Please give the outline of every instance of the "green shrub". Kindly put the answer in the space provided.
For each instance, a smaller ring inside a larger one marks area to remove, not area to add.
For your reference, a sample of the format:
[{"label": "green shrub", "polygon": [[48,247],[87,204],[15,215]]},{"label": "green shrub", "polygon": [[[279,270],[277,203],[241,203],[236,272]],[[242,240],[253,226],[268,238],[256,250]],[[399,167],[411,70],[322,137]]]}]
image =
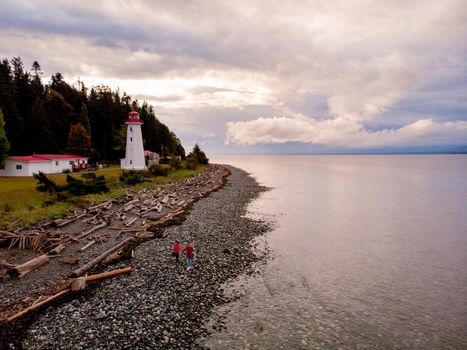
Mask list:
[{"label": "green shrub", "polygon": [[182,168],[182,166],[181,161],[179,157],[175,157],[170,159],[170,168],[178,170]]},{"label": "green shrub", "polygon": [[196,170],[199,164],[196,157],[192,155],[190,156],[188,156],[185,160],[185,168],[189,170]]},{"label": "green shrub", "polygon": [[144,171],[132,170],[122,170],[122,174],[120,177],[120,181],[124,182],[129,185],[133,185],[144,182],[145,180],[145,173]]},{"label": "green shrub", "polygon": [[168,173],[170,169],[170,165],[162,164],[154,164],[149,169],[149,171],[152,175],[157,176],[168,176]]},{"label": "green shrub", "polygon": [[71,194],[77,196],[96,193],[105,193],[109,191],[108,187],[106,185],[105,181],[104,176],[96,176],[95,173],[86,173],[81,175],[84,180],[77,179],[67,174],[67,181],[66,190]]},{"label": "green shrub", "polygon": [[67,174],[71,173],[71,170],[69,169],[64,169],[62,172],[62,173]]}]

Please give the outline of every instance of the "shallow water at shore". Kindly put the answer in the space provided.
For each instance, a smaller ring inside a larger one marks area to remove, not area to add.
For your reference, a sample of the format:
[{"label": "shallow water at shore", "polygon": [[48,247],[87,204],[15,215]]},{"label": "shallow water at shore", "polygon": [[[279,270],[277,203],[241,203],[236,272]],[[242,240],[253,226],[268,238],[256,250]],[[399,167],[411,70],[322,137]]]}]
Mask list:
[{"label": "shallow water at shore", "polygon": [[467,203],[467,156],[428,156],[326,156],[304,157],[228,157],[211,161],[235,165],[251,173],[263,185],[274,188],[250,205],[250,212],[277,220],[277,228],[266,237],[275,257],[265,265],[260,276],[237,282],[236,289],[243,290],[243,297],[221,311],[226,313],[227,330],[213,335],[207,344],[214,349],[288,349],[343,348],[462,349],[467,348],[467,241],[467,220],[464,213]]}]

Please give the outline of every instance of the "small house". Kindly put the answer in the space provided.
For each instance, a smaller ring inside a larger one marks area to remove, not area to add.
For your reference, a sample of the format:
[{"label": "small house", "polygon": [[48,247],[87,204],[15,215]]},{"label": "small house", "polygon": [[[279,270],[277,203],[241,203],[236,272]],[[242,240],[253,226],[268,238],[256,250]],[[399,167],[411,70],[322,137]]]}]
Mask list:
[{"label": "small house", "polygon": [[72,171],[77,169],[86,170],[88,162],[88,157],[68,154],[35,154],[31,156],[9,156],[0,167],[0,176],[31,176],[36,173],[42,172],[48,174],[60,173],[66,170]]}]

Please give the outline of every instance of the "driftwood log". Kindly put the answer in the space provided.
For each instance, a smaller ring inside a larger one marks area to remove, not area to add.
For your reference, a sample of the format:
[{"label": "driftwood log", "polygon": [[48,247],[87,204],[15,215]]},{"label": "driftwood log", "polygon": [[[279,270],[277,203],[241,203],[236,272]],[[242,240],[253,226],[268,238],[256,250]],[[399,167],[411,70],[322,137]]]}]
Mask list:
[{"label": "driftwood log", "polygon": [[83,275],[92,268],[97,265],[101,262],[109,255],[122,247],[127,243],[135,239],[132,237],[130,237],[116,245],[105,251],[97,257],[90,261],[71,273],[71,278],[75,278],[79,277]]},{"label": "driftwood log", "polygon": [[[72,287],[69,287],[40,302],[35,303],[31,306],[7,318],[6,321],[9,322],[14,320],[24,315],[29,312],[34,310],[47,303],[56,299],[72,290]],[[107,278],[126,273],[133,271],[132,267],[120,269],[104,273],[84,277],[84,283],[87,281],[92,281]]]},{"label": "driftwood log", "polygon": [[60,243],[58,246],[48,252],[49,255],[54,255],[59,254],[65,249],[65,245],[64,243]]},{"label": "driftwood log", "polygon": [[107,226],[107,222],[104,221],[100,224],[83,233],[77,237],[75,237],[79,239],[84,237],[99,229],[104,227]]},{"label": "driftwood log", "polygon": [[34,269],[35,269],[49,262],[49,256],[46,254],[37,257],[25,263],[16,266],[8,270],[7,272],[10,276],[15,277],[22,277]]}]

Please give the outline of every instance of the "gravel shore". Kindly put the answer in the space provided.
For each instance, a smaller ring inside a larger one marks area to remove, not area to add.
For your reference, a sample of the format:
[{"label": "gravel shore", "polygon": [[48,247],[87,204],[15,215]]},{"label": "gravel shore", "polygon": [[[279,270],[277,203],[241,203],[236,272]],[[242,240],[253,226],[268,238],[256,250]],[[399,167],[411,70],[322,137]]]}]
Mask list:
[{"label": "gravel shore", "polygon": [[[255,262],[265,257],[267,250],[260,254],[256,253],[252,241],[270,228],[267,223],[245,217],[247,205],[265,189],[243,171],[229,166],[231,173],[224,187],[195,203],[182,224],[169,227],[168,237],[161,239],[154,239],[141,244],[135,250],[134,259],[119,262],[111,268],[132,266],[135,270],[130,274],[101,282],[83,293],[72,295],[40,313],[30,317],[9,331],[21,332],[21,336],[6,333],[7,329],[1,330],[1,337],[11,336],[12,342],[3,343],[13,349],[23,348],[28,349],[203,349],[200,340],[209,335],[206,325],[211,315],[213,308],[230,300],[223,290],[224,283],[246,273],[254,273]],[[183,244],[190,240],[197,250],[197,255],[193,270],[186,271],[182,261],[177,265],[170,252],[176,238]],[[221,321],[216,328],[222,328]]]}]

